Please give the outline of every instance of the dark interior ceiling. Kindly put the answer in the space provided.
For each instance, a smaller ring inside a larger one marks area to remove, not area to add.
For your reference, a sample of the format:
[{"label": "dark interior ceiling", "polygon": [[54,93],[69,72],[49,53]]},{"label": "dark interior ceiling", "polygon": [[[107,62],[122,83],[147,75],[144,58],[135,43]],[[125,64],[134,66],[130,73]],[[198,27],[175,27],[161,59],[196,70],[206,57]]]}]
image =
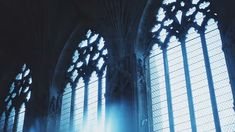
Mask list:
[{"label": "dark interior ceiling", "polygon": [[[104,35],[109,35],[110,31],[115,35],[123,36],[123,41],[129,41],[129,37],[136,37],[141,20],[144,14],[144,11],[148,2],[152,2],[149,10],[153,10],[151,14],[147,14],[148,18],[143,19],[149,22],[144,24],[147,28],[140,31],[147,33],[148,31],[148,27],[154,18],[154,14],[161,2],[161,0],[5,0],[1,0],[0,3],[0,84],[9,77],[10,79],[15,73],[14,69],[23,63],[29,63],[42,66],[46,73],[52,75],[54,68],[65,43],[77,25],[83,26],[97,30]],[[227,0],[225,1],[215,1],[216,9],[223,12],[220,18],[224,19],[226,25],[229,25],[229,20],[235,17],[233,7],[235,3],[231,0]],[[1,93],[2,88],[0,88]]]}]

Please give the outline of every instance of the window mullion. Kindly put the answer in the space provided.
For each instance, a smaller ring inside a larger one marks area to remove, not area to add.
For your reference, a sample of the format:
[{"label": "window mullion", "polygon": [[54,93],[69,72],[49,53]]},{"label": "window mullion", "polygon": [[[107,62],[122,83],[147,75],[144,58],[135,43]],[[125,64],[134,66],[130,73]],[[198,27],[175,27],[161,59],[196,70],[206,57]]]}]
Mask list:
[{"label": "window mullion", "polygon": [[84,82],[84,86],[85,84],[84,89],[84,106],[83,110],[84,108],[83,112],[84,110],[83,117],[83,126],[86,126],[87,124],[87,120],[88,106],[88,89],[89,91],[88,87],[89,83],[89,79],[85,79]]},{"label": "window mullion", "polygon": [[168,111],[169,123],[169,127],[171,132],[174,132],[174,119],[173,114],[172,101],[171,90],[170,81],[169,72],[168,61],[167,52],[167,48],[163,47],[162,49],[163,53],[164,66],[165,78],[166,87],[167,99]]},{"label": "window mullion", "polygon": [[71,130],[73,130],[74,124],[74,112],[75,108],[74,110],[75,106],[75,95],[76,97],[75,92],[75,86],[73,85],[72,89],[71,93],[72,91],[71,96],[71,102],[70,115],[70,122],[69,127],[70,125]]},{"label": "window mullion", "polygon": [[213,80],[211,70],[209,59],[208,51],[206,43],[206,40],[204,32],[201,32],[200,35],[202,47],[203,51],[204,61],[206,69],[207,79],[208,82],[210,95],[212,107],[213,115],[216,131],[219,132],[221,131],[220,122],[218,112],[216,97],[215,92]]},{"label": "window mullion", "polygon": [[97,101],[98,105],[97,110],[98,122],[100,122],[101,117],[102,105],[102,75],[100,76],[99,74],[98,76],[98,103]]},{"label": "window mullion", "polygon": [[184,69],[185,74],[186,86],[188,100],[189,108],[190,116],[190,120],[191,124],[192,132],[196,132],[197,131],[196,124],[195,114],[193,102],[192,91],[190,78],[189,71],[188,62],[187,57],[188,59],[185,45],[185,40],[184,38],[181,42],[181,47],[183,59]]}]

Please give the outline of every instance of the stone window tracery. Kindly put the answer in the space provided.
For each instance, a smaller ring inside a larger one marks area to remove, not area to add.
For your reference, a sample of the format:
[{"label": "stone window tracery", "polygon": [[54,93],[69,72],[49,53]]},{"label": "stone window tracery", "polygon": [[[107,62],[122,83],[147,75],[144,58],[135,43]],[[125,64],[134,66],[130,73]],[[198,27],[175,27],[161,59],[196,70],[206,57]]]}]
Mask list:
[{"label": "stone window tracery", "polygon": [[224,55],[222,49],[222,44],[217,22],[217,14],[211,10],[211,3],[207,0],[183,0],[179,1],[175,0],[164,0],[156,16],[156,23],[152,29],[154,44],[149,60],[150,70],[152,114],[152,131],[215,131],[234,131],[235,123],[235,114],[233,110],[233,97],[229,80],[227,68]]},{"label": "stone window tracery", "polygon": [[23,130],[24,120],[26,108],[26,106],[31,96],[31,91],[32,79],[30,70],[26,64],[24,64],[21,69],[20,71],[15,78],[10,86],[9,93],[6,97],[4,101],[3,107],[4,107],[3,111],[1,112],[0,125],[0,131],[7,132],[12,132],[10,131],[17,132],[22,132]]},{"label": "stone window tracery", "polygon": [[104,98],[105,90],[106,63],[108,51],[105,44],[104,38],[88,29],[86,36],[85,34],[85,39],[80,42],[74,52],[70,66],[68,67],[67,74],[68,79],[64,91],[62,101],[61,115],[60,124],[60,131],[76,130],[77,131],[95,131],[98,127],[100,130],[104,130],[105,112],[105,96]]}]

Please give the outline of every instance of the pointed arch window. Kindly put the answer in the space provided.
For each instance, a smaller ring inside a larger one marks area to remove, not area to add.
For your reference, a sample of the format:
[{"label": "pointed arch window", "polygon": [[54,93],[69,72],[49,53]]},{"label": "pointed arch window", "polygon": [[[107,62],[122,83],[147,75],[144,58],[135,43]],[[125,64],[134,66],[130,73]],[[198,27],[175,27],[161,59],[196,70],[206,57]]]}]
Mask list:
[{"label": "pointed arch window", "polygon": [[156,23],[152,29],[154,44],[149,60],[151,95],[151,109],[152,131],[194,131],[235,131],[235,114],[233,108],[233,97],[229,80],[227,68],[224,55],[222,49],[222,44],[217,22],[217,14],[211,10],[211,3],[207,0],[194,0],[190,1],[182,0],[164,0],[156,16]]},{"label": "pointed arch window", "polygon": [[6,97],[4,101],[4,109],[2,113],[1,112],[0,125],[0,131],[7,132],[22,132],[23,130],[25,113],[26,107],[29,100],[31,96],[31,90],[32,78],[30,70],[26,64],[24,64],[15,78],[12,83],[10,87],[9,93]]},{"label": "pointed arch window", "polygon": [[73,130],[78,131],[87,131],[92,132],[97,129],[104,130],[105,112],[105,100],[104,93],[105,95],[106,65],[107,56],[108,52],[105,43],[104,38],[99,35],[89,30],[86,35],[84,40],[81,41],[76,48],[72,57],[72,62],[69,67],[67,71],[68,80],[65,87],[62,100],[61,116],[60,121],[60,131],[69,131]]}]

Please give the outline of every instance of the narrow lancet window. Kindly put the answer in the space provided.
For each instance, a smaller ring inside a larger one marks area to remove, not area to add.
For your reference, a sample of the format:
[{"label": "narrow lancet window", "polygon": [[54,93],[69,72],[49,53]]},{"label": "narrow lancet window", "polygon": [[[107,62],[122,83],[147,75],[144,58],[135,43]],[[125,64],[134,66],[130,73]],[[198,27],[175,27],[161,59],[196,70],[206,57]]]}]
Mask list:
[{"label": "narrow lancet window", "polygon": [[32,78],[30,71],[30,70],[26,64],[24,64],[21,68],[19,73],[16,76],[10,86],[8,95],[6,97],[4,101],[3,110],[3,111],[0,115],[1,115],[0,120],[0,131],[7,132],[15,131],[19,132],[23,132],[24,128],[24,121],[26,109],[26,107],[31,96],[31,92]]},{"label": "narrow lancet window", "polygon": [[70,131],[74,130],[75,131],[85,131],[94,132],[98,129],[104,131],[105,111],[105,100],[104,96],[105,92],[106,63],[108,52],[105,43],[104,38],[97,34],[89,30],[85,36],[85,39],[80,42],[77,46],[72,57],[71,63],[68,67],[67,74],[69,78],[64,90],[62,101],[61,115],[60,126],[60,132],[65,130]]},{"label": "narrow lancet window", "polygon": [[222,44],[217,22],[217,18],[216,13],[212,10],[210,2],[205,0],[193,0],[192,2],[188,1],[164,0],[156,16],[156,24],[152,27],[153,39],[155,43],[152,49],[149,62],[150,78],[152,105],[152,131],[159,131],[235,131],[235,114],[233,108],[233,98],[226,64],[224,54],[222,50]]}]

